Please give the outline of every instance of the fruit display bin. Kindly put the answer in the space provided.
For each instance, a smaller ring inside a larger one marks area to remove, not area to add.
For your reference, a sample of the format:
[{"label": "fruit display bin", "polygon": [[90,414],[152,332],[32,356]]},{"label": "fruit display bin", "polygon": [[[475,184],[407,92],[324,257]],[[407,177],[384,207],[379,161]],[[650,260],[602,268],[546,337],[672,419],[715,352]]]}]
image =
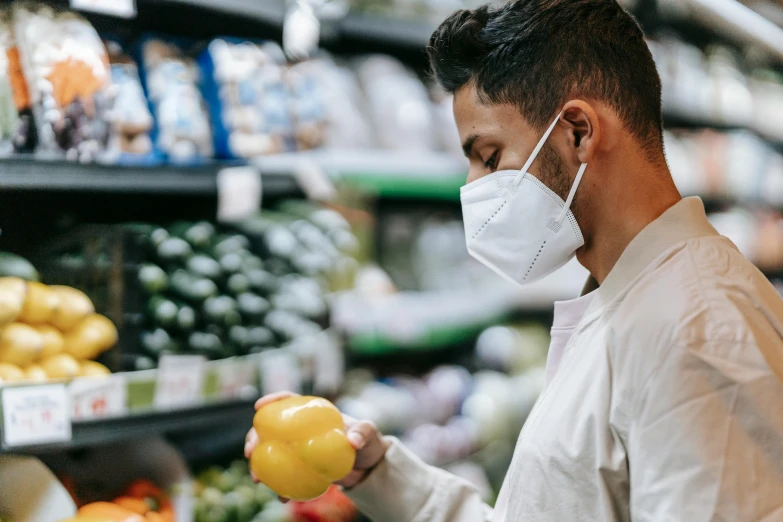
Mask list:
[{"label": "fruit display bin", "polygon": [[42,246],[32,257],[39,268],[43,279],[52,283],[65,284],[82,290],[91,298],[97,310],[111,319],[120,332],[118,345],[102,355],[102,362],[113,371],[120,371],[122,367],[122,354],[130,354],[139,352],[139,340],[143,325],[143,295],[136,278],[142,259],[142,253],[137,247],[141,239],[138,232],[112,225],[85,225],[77,228]]}]

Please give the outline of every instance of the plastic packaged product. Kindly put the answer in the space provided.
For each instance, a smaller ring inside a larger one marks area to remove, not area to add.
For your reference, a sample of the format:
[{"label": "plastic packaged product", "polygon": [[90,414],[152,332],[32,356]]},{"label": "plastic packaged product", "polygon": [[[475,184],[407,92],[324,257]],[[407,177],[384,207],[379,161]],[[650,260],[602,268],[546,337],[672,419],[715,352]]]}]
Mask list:
[{"label": "plastic packaged product", "polygon": [[459,157],[463,157],[463,153],[456,123],[453,112],[453,96],[449,95],[441,87],[436,87],[432,89],[432,97],[434,101],[434,116],[438,133],[439,143],[440,148],[449,153]]},{"label": "plastic packaged product", "polygon": [[320,145],[330,148],[370,148],[376,144],[370,122],[365,112],[366,102],[353,71],[324,57],[297,64],[292,68],[296,73],[295,78],[303,75],[306,80],[303,86],[296,81],[292,81],[295,99],[294,104],[294,116],[297,122],[297,131],[300,147],[307,147],[306,138],[312,130],[315,135],[321,132]]},{"label": "plastic packaged product", "polygon": [[222,38],[213,40],[198,59],[202,69],[202,90],[209,104],[214,131],[215,154],[222,159],[252,158],[263,155],[291,151],[296,147],[294,124],[292,120],[289,89],[282,50],[274,43],[257,43],[235,39]]},{"label": "plastic packaged product", "polygon": [[0,16],[0,154],[4,155],[14,152],[33,152],[37,135],[33,119],[28,87],[22,71],[18,49],[8,15],[4,11]]},{"label": "plastic packaged product", "polygon": [[326,115],[321,87],[318,82],[318,78],[308,62],[302,62],[291,67],[289,74],[289,83],[291,95],[291,110],[295,125],[297,148],[303,150],[317,148],[324,144],[327,131]]},{"label": "plastic packaged product", "polygon": [[122,49],[117,42],[107,41],[106,47],[109,54],[113,89],[113,102],[109,117],[112,129],[108,150],[112,162],[123,163],[154,163],[159,160],[155,153],[150,135],[153,127],[153,121],[143,89],[136,64]]},{"label": "plastic packaged product", "polygon": [[429,151],[437,148],[437,133],[434,128],[432,105],[427,92],[421,80],[399,62],[390,57],[376,55],[363,58],[356,69],[360,83],[367,97],[369,112],[378,140],[378,144],[383,148],[410,151]]},{"label": "plastic packaged product", "polygon": [[198,85],[201,73],[195,62],[186,56],[176,44],[159,38],[148,37],[141,43],[141,75],[156,123],[153,133],[153,142],[171,163],[192,164],[200,163],[213,156],[213,143],[207,110]]},{"label": "plastic packaged product", "polygon": [[755,102],[753,120],[753,128],[763,135],[777,141],[783,141],[783,121],[779,118],[770,118],[772,114],[780,114],[783,109],[783,76],[772,70],[761,70],[754,73],[751,82],[751,89]]},{"label": "plastic packaged product", "polygon": [[111,106],[111,82],[107,53],[94,28],[84,19],[73,13],[55,11],[47,7],[19,6],[14,11],[14,29],[20,53],[22,67],[28,84],[39,137],[39,151],[44,154],[63,155],[68,159],[89,162],[99,158],[105,151],[110,132],[107,114]]},{"label": "plastic packaged product", "polygon": [[714,82],[712,109],[709,120],[729,125],[740,126],[747,126],[751,124],[754,107],[754,100],[748,85],[748,81],[746,77],[739,69],[735,55],[729,50],[723,47],[714,46],[708,49],[706,60],[708,71]]}]

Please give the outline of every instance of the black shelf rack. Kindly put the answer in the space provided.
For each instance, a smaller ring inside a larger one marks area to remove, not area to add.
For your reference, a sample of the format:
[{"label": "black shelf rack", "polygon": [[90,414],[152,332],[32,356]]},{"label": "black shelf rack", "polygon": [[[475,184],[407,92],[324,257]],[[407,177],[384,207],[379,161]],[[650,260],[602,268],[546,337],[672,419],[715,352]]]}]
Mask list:
[{"label": "black shelf rack", "polygon": [[146,413],[133,413],[120,417],[114,417],[97,420],[76,421],[72,423],[72,437],[70,441],[26,446],[4,447],[0,448],[0,453],[10,453],[18,455],[39,455],[66,450],[72,450],[143,438],[154,435],[183,436],[196,433],[214,431],[229,432],[241,434],[247,431],[254,412],[254,400],[225,401],[196,407],[164,411],[152,410]]},{"label": "black shelf rack", "polygon": [[[216,162],[196,167],[182,167],[169,165],[153,166],[133,166],[90,164],[11,157],[0,160],[0,193],[42,191],[98,193],[217,196],[217,175],[221,169],[237,165]],[[295,195],[300,191],[295,177],[282,173],[261,173],[264,196],[279,197]]]}]

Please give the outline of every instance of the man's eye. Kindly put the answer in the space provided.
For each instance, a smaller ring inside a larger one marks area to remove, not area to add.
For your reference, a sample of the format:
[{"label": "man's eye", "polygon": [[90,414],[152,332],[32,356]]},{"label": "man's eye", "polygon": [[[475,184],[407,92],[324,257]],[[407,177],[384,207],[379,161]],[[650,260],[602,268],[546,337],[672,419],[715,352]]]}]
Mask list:
[{"label": "man's eye", "polygon": [[485,167],[488,169],[493,170],[496,168],[496,164],[498,152],[496,150],[492,155],[485,163]]}]

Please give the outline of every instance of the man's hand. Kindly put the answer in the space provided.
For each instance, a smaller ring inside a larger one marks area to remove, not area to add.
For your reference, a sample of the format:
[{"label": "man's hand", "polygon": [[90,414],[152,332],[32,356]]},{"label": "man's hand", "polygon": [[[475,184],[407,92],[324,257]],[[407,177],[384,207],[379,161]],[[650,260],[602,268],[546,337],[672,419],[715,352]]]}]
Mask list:
[{"label": "man's hand", "polygon": [[[390,443],[382,438],[381,434],[373,423],[368,421],[358,421],[350,417],[343,415],[348,440],[356,450],[356,459],[353,470],[343,479],[337,482],[338,485],[348,488],[355,486],[364,479],[368,472],[381,461],[389,447]],[[264,396],[255,403],[255,409],[258,410],[269,403],[298,395],[290,392],[279,392]],[[251,427],[246,437],[246,442],[244,450],[245,457],[249,458],[259,441],[259,434]]]}]

